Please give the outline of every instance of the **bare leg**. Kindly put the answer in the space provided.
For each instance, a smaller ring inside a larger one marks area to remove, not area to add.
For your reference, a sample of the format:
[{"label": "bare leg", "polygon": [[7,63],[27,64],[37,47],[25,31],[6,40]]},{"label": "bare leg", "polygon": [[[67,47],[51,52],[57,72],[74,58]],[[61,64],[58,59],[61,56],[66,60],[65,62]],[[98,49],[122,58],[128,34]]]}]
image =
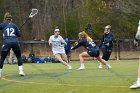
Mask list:
[{"label": "bare leg", "polygon": [[134,84],[129,87],[132,89],[139,88],[140,86],[140,57],[139,59],[138,72],[137,76],[138,74],[137,79],[137,80]]},{"label": "bare leg", "polygon": [[138,78],[140,78],[140,59],[139,57],[139,61],[138,72]]},{"label": "bare leg", "polygon": [[58,60],[64,65],[68,67],[68,69],[72,69],[72,67],[66,62],[62,59],[62,55],[60,54],[55,54],[55,58]]},{"label": "bare leg", "polygon": [[100,57],[96,57],[98,61],[105,65],[106,65],[107,68],[111,68],[111,66],[106,62],[108,61],[106,61],[99,56]]},{"label": "bare leg", "polygon": [[66,54],[65,53],[61,53],[62,59],[66,62],[68,62],[68,59]]},{"label": "bare leg", "polygon": [[84,57],[89,57],[90,55],[89,56],[87,52],[81,52],[83,53],[79,54],[80,64],[81,66],[77,69],[80,70],[85,69],[84,61]]},{"label": "bare leg", "polygon": [[102,57],[96,57],[98,61],[105,65],[108,63],[104,60],[100,58]]}]

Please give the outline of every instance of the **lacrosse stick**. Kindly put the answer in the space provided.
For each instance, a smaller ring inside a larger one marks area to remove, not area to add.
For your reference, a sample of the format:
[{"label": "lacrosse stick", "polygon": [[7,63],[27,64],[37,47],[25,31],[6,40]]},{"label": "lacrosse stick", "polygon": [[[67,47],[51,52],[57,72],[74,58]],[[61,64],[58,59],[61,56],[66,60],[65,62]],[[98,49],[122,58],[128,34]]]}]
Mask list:
[{"label": "lacrosse stick", "polygon": [[92,32],[97,39],[100,39],[96,34],[93,29],[91,25],[92,24],[87,24],[87,27],[86,25],[85,31],[87,31]]},{"label": "lacrosse stick", "polygon": [[38,9],[33,8],[31,11],[31,12],[29,16],[23,23],[19,29],[20,29],[24,26],[26,22],[32,18],[38,13]]}]

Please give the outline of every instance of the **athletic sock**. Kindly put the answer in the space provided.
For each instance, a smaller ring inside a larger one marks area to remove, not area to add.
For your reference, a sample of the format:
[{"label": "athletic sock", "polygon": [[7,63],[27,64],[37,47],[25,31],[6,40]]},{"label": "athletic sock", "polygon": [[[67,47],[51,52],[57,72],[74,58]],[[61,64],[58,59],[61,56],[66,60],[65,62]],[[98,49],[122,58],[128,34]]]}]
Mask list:
[{"label": "athletic sock", "polygon": [[23,71],[23,66],[19,66],[19,71]]},{"label": "athletic sock", "polygon": [[85,67],[85,66],[82,62],[81,67]]},{"label": "athletic sock", "polygon": [[102,66],[102,63],[100,61],[99,65]]},{"label": "athletic sock", "polygon": [[68,67],[70,67],[70,65],[66,62],[64,61],[63,63]]},{"label": "athletic sock", "polygon": [[107,62],[106,66],[109,68],[111,68],[111,67]]},{"label": "athletic sock", "polygon": [[140,84],[140,78],[137,78],[137,83]]}]

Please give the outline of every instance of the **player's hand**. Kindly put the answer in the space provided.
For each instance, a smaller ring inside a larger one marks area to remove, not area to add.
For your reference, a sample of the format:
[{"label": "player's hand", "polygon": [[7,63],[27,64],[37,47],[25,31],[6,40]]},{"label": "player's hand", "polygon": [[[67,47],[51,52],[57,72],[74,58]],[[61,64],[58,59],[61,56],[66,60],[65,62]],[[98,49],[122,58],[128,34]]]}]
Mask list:
[{"label": "player's hand", "polygon": [[105,44],[108,46],[109,46],[109,43]]},{"label": "player's hand", "polygon": [[71,47],[71,50],[73,50],[73,47]]},{"label": "player's hand", "polygon": [[75,42],[75,45],[79,44],[77,43],[79,42]]}]

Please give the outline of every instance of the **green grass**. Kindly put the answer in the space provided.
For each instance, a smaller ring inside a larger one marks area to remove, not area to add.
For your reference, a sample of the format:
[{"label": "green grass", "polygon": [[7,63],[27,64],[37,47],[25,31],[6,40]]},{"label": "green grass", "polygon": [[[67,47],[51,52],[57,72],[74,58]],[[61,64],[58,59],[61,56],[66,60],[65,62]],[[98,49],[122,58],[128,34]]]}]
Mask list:
[{"label": "green grass", "polygon": [[20,77],[18,74],[18,66],[16,65],[11,65],[5,64],[4,66],[3,73],[3,77],[0,81],[0,93],[139,93],[140,89],[134,89],[136,90],[129,89],[129,86],[136,80],[137,76],[138,61],[136,60],[130,61],[127,60],[123,61],[109,61],[109,62],[113,68],[111,69],[106,69],[105,67],[101,69],[98,69],[98,65],[97,61],[89,62],[85,62],[86,68],[86,70],[76,70],[79,66],[79,62],[73,62],[69,63],[73,66],[73,70],[67,70],[67,68],[59,63],[29,64],[24,64],[24,71],[27,75],[24,77]]}]

